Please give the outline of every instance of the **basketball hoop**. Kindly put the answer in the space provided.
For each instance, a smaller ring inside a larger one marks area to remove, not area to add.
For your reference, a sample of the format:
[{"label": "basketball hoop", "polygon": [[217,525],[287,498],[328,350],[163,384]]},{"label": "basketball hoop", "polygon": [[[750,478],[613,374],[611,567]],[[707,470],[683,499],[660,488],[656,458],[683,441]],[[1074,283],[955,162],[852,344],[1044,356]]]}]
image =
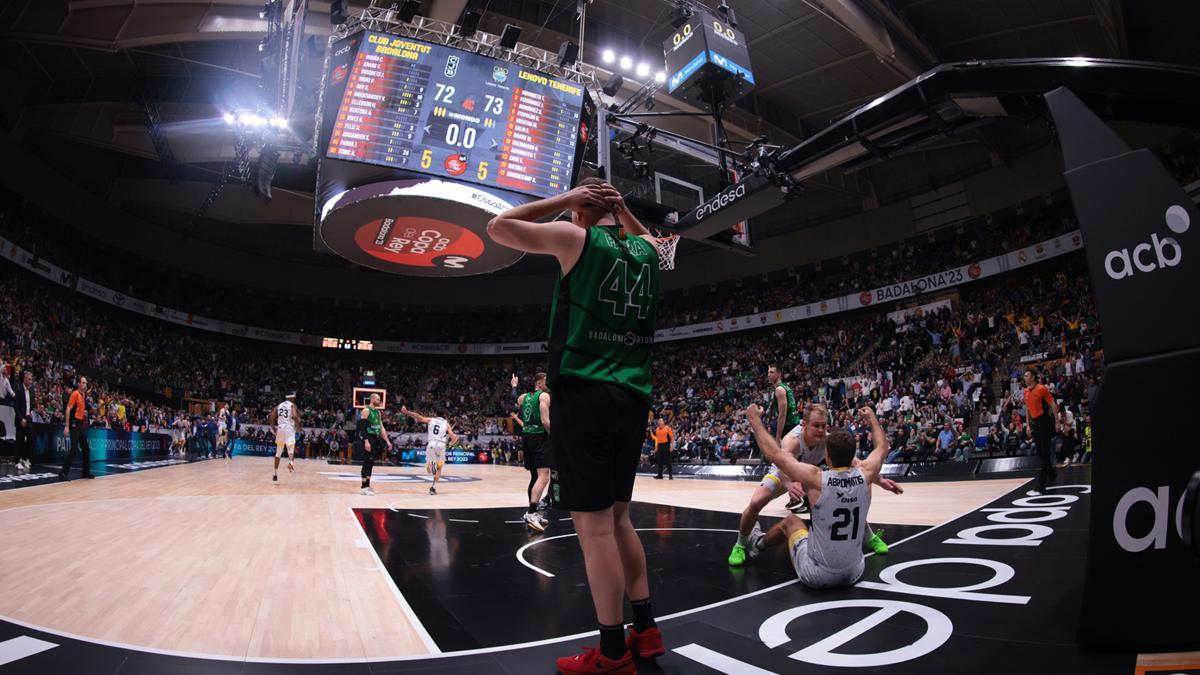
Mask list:
[{"label": "basketball hoop", "polygon": [[675,269],[675,253],[681,236],[677,234],[671,234],[666,236],[656,237],[655,246],[658,252],[659,260],[659,270],[671,271]]}]

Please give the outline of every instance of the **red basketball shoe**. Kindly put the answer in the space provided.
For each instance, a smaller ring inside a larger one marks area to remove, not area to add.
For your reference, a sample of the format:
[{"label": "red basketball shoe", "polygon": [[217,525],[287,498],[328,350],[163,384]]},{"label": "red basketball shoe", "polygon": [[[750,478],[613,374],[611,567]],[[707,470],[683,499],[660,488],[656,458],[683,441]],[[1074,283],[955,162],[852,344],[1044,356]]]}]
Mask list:
[{"label": "red basketball shoe", "polygon": [[604,657],[599,647],[591,647],[582,653],[571,656],[559,658],[556,662],[557,670],[563,675],[593,675],[597,674],[612,675],[636,675],[632,652],[627,651],[620,659],[614,660]]},{"label": "red basketball shoe", "polygon": [[627,640],[627,645],[632,652],[636,652],[642,659],[651,659],[665,654],[665,648],[662,639],[661,631],[656,627],[652,627],[641,633],[631,628]]}]

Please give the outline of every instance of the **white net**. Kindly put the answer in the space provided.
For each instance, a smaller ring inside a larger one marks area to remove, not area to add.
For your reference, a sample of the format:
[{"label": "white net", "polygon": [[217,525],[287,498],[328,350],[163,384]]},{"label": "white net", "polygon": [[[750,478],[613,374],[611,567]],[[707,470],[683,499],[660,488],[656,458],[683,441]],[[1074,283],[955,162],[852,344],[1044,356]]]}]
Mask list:
[{"label": "white net", "polygon": [[657,237],[655,245],[658,251],[660,270],[673,270],[675,267],[675,256],[676,250],[681,235],[675,234],[659,237]]}]

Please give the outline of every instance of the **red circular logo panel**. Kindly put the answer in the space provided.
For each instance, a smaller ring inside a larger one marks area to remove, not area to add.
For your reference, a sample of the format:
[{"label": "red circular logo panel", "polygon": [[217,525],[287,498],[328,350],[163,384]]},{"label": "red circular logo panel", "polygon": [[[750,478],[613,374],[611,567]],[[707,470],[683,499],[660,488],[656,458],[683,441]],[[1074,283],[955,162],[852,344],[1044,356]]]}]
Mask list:
[{"label": "red circular logo panel", "polygon": [[522,257],[523,253],[494,243],[486,233],[487,222],[495,215],[512,207],[505,199],[468,185],[432,179],[387,182],[355,188],[339,194],[324,208],[319,230],[320,239],[335,253],[358,264],[378,270],[414,276],[465,276],[488,273],[511,265]]}]

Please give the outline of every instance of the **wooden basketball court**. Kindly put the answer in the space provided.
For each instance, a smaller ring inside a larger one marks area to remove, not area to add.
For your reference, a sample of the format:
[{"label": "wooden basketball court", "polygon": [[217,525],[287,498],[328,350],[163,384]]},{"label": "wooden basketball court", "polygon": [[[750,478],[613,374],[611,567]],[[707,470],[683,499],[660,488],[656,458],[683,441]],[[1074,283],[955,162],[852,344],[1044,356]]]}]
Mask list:
[{"label": "wooden basketball court", "polygon": [[[376,467],[374,482],[376,497],[358,495],[358,468],[298,459],[294,475],[282,466],[278,484],[271,481],[271,459],[239,456],[107,477],[0,492],[0,588],[0,616],[13,622],[88,639],[149,649],[246,659],[363,659],[411,656],[438,651],[369,542],[353,509],[386,509],[419,517],[428,510],[496,509],[495,526],[525,530],[517,521],[523,510],[528,474],[519,467],[454,465],[446,473],[476,481],[439,483],[439,494],[431,497],[417,467]],[[934,526],[977,508],[1016,488],[1024,479],[908,483],[902,497],[875,490],[871,512],[872,523]],[[734,529],[754,483],[710,480],[657,480],[639,477],[634,501],[715,512],[713,521]],[[703,554],[719,560],[725,556],[733,535],[719,534]],[[542,537],[571,533],[570,523],[558,521]],[[763,516],[784,516],[781,499],[764,511]],[[546,589],[546,603],[556,590]]]}]

